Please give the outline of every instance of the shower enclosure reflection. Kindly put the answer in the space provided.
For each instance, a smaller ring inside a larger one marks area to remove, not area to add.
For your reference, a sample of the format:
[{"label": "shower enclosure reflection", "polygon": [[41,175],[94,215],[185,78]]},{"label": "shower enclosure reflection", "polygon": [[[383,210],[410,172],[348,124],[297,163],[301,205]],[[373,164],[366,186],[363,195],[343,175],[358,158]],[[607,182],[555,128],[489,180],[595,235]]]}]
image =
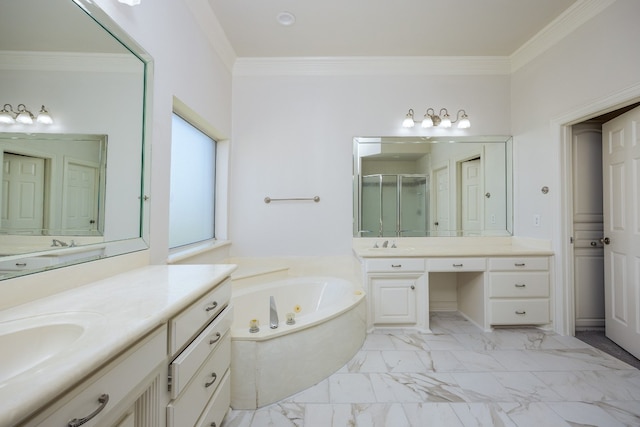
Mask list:
[{"label": "shower enclosure reflection", "polygon": [[512,181],[511,138],[502,136],[480,137],[375,137],[354,139],[354,237],[406,237],[490,235],[495,236],[511,235],[512,226]]},{"label": "shower enclosure reflection", "polygon": [[425,236],[428,230],[429,218],[428,211],[429,189],[429,175],[388,174],[375,174],[362,176],[362,218],[362,237],[391,237],[395,236],[408,237]]}]

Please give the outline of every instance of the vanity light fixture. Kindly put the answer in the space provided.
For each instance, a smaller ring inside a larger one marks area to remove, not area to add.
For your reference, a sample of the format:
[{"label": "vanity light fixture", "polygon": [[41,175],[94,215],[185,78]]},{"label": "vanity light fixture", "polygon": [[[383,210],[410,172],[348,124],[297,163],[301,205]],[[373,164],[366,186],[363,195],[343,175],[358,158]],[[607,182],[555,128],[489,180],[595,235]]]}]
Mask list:
[{"label": "vanity light fixture", "polygon": [[[450,128],[453,123],[458,123],[457,126],[460,129],[466,129],[470,127],[470,121],[465,111],[461,109],[457,112],[455,120],[452,120],[446,108],[442,108],[437,115],[433,108],[428,108],[421,123],[421,127],[426,128],[436,127],[445,128]],[[414,109],[409,109],[402,124],[403,127],[410,128],[414,127],[417,122],[414,118]]]},{"label": "vanity light fixture", "polygon": [[13,124],[17,123],[22,124],[33,124],[35,119],[36,123],[45,124],[53,124],[53,119],[43,104],[37,118],[28,110],[24,104],[19,104],[17,107],[17,111],[13,110],[12,104],[5,104],[0,112],[0,124]]}]

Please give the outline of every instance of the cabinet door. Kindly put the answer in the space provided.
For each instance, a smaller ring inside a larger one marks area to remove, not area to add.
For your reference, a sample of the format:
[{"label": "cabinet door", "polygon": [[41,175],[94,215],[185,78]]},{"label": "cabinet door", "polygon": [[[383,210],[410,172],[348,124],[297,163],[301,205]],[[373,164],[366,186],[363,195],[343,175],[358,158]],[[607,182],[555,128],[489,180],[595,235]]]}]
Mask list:
[{"label": "cabinet door", "polygon": [[373,294],[374,302],[373,319],[375,324],[416,324],[417,320],[417,301],[416,292],[418,285],[419,276],[414,276],[402,277],[398,276],[392,277],[370,277],[370,288]]}]

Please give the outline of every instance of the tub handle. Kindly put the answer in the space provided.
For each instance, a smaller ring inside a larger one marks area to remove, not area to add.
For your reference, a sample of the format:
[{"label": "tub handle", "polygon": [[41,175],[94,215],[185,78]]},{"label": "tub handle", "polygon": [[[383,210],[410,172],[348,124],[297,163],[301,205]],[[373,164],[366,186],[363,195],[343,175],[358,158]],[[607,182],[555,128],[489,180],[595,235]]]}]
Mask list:
[{"label": "tub handle", "polygon": [[218,303],[217,301],[213,301],[211,305],[205,308],[206,311],[208,312],[215,309],[218,305]]},{"label": "tub handle", "polygon": [[211,375],[213,379],[209,382],[205,383],[205,388],[207,388],[214,384],[217,378],[217,375],[214,371]]},{"label": "tub handle", "polygon": [[210,339],[209,344],[211,345],[216,343],[220,340],[221,336],[221,333],[216,331],[215,338]]}]

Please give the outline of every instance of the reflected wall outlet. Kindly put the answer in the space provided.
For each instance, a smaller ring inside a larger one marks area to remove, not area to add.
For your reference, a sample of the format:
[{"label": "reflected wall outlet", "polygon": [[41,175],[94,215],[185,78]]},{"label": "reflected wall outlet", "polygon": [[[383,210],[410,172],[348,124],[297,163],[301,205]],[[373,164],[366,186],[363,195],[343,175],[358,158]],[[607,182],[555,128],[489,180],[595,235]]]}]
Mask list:
[{"label": "reflected wall outlet", "polygon": [[539,227],[541,223],[541,215],[539,214],[534,214],[533,221],[533,225],[537,227]]}]

